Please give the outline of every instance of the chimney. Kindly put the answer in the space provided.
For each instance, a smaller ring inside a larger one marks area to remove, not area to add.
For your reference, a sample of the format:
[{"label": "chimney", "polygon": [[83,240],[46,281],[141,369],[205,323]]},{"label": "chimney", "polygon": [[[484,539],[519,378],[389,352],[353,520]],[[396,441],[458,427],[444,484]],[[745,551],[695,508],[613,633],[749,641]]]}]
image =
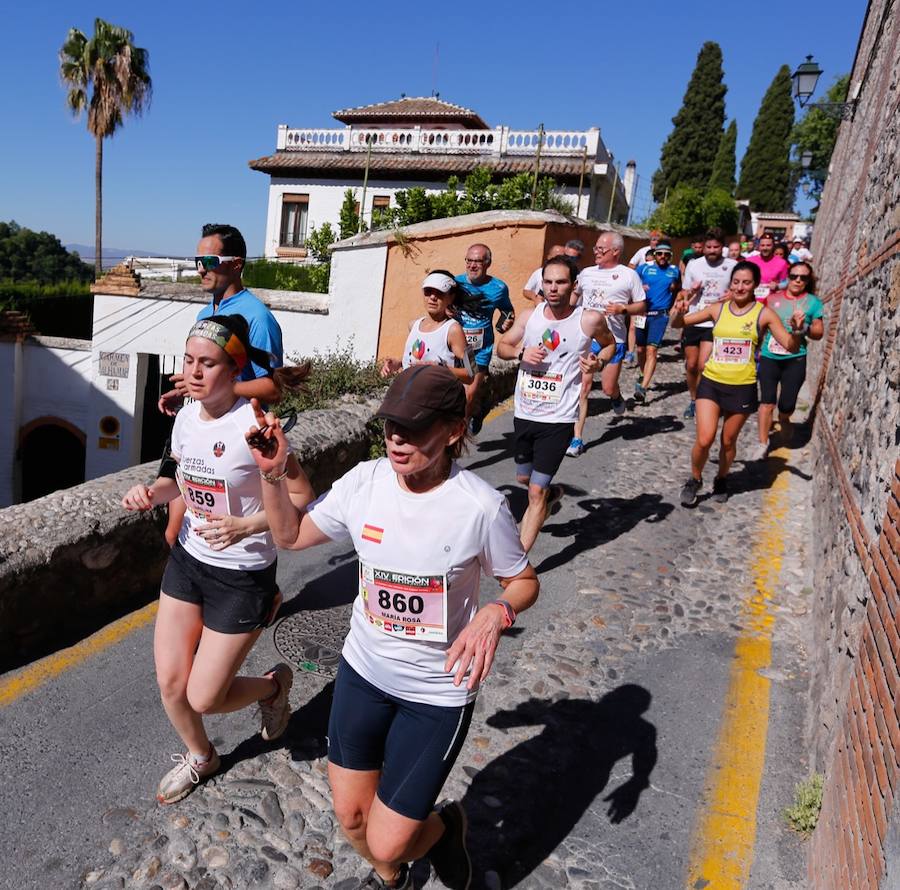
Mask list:
[{"label": "chimney", "polygon": [[626,169],[623,179],[623,186],[625,193],[627,203],[630,209],[633,205],[637,183],[636,164],[635,160],[629,160],[626,165]]}]

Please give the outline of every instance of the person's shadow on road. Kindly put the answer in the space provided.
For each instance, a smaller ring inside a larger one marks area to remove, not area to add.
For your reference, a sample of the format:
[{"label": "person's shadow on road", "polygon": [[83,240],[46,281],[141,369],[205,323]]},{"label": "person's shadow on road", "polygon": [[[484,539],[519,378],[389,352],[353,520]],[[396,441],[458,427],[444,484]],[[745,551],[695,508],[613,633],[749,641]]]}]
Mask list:
[{"label": "person's shadow on road", "polygon": [[655,523],[664,520],[674,509],[673,505],[663,500],[662,495],[655,493],[643,493],[632,498],[606,497],[589,498],[578,501],[577,506],[586,511],[582,516],[563,522],[545,524],[541,533],[552,537],[573,538],[571,542],[559,549],[555,549],[535,567],[539,574],[567,564],[583,552],[606,544],[628,531],[643,521]]},{"label": "person's shadow on road", "polygon": [[468,840],[476,872],[496,871],[504,888],[513,888],[528,877],[567,837],[589,807],[607,787],[615,763],[630,756],[632,776],[603,797],[608,820],[615,825],[632,816],[657,761],[656,728],[644,716],[652,701],[650,692],[637,684],[624,684],[606,694],[597,702],[581,699],[548,700],[530,699],[512,710],[496,712],[486,723],[499,729],[543,725],[543,731],[496,758],[474,776],[462,802],[470,821]]}]

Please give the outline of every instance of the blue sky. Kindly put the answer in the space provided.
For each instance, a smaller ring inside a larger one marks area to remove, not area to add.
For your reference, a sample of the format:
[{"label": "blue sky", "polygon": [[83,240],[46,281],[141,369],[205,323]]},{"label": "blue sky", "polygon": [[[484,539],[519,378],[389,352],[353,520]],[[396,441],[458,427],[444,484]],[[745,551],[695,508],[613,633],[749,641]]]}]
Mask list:
[{"label": "blue sky", "polygon": [[329,126],[333,110],[409,95],[428,95],[434,87],[435,44],[440,46],[436,86],[443,99],[476,109],[491,126],[570,128],[600,127],[604,141],[622,163],[634,157],[644,186],[652,174],[702,43],[714,39],[724,48],[727,114],[739,120],[738,158],[744,150],[763,93],[781,63],[793,68],[811,52],[824,70],[818,99],[836,75],[850,70],[866,5],[862,0],[835,0],[789,5],[646,2],[639,4],[550,5],[538,2],[426,4],[403,0],[377,5],[350,0],[339,3],[182,3],[33,2],[6,9],[1,57],[0,218],[56,233],[64,242],[93,243],[93,142],[83,123],[68,116],[58,75],[57,51],[71,25],[91,33],[96,15],[133,30],[136,44],[149,50],[155,92],[149,112],[106,142],[104,173],[104,244],[190,256],[203,221],[231,222],[244,230],[251,254],[262,250],[268,178],[247,168],[248,160],[274,151],[277,124]]}]

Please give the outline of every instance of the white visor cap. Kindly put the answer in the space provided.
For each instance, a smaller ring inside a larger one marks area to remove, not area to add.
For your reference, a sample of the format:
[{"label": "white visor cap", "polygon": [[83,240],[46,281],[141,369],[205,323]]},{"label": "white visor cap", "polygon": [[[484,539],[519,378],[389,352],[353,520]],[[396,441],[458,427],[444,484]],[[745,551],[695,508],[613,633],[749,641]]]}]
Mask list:
[{"label": "white visor cap", "polygon": [[424,280],[422,284],[422,289],[431,288],[439,291],[443,293],[448,293],[456,284],[455,280],[450,276],[443,273],[430,273]]}]

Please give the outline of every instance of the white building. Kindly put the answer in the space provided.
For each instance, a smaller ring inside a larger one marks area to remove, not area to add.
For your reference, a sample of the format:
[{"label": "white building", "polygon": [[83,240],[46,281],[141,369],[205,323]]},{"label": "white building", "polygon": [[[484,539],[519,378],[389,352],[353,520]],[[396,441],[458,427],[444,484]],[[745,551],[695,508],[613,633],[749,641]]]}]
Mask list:
[{"label": "white building", "polygon": [[346,126],[332,129],[278,127],[276,153],[250,161],[248,166],[270,176],[268,213],[264,254],[270,258],[306,258],[305,239],[311,228],[330,222],[337,232],[340,207],[347,189],[353,189],[365,223],[370,223],[373,209],[392,206],[397,192],[419,186],[430,192],[442,191],[450,175],[462,180],[478,166],[489,166],[496,181],[523,172],[534,172],[539,153],[539,174],[553,177],[571,203],[573,216],[624,224],[628,218],[629,176],[633,179],[634,169],[618,171],[596,127],[585,131],[558,131],[514,130],[502,125],[491,129],[476,112],[434,97],[402,97],[398,100],[334,112],[334,118]]}]

